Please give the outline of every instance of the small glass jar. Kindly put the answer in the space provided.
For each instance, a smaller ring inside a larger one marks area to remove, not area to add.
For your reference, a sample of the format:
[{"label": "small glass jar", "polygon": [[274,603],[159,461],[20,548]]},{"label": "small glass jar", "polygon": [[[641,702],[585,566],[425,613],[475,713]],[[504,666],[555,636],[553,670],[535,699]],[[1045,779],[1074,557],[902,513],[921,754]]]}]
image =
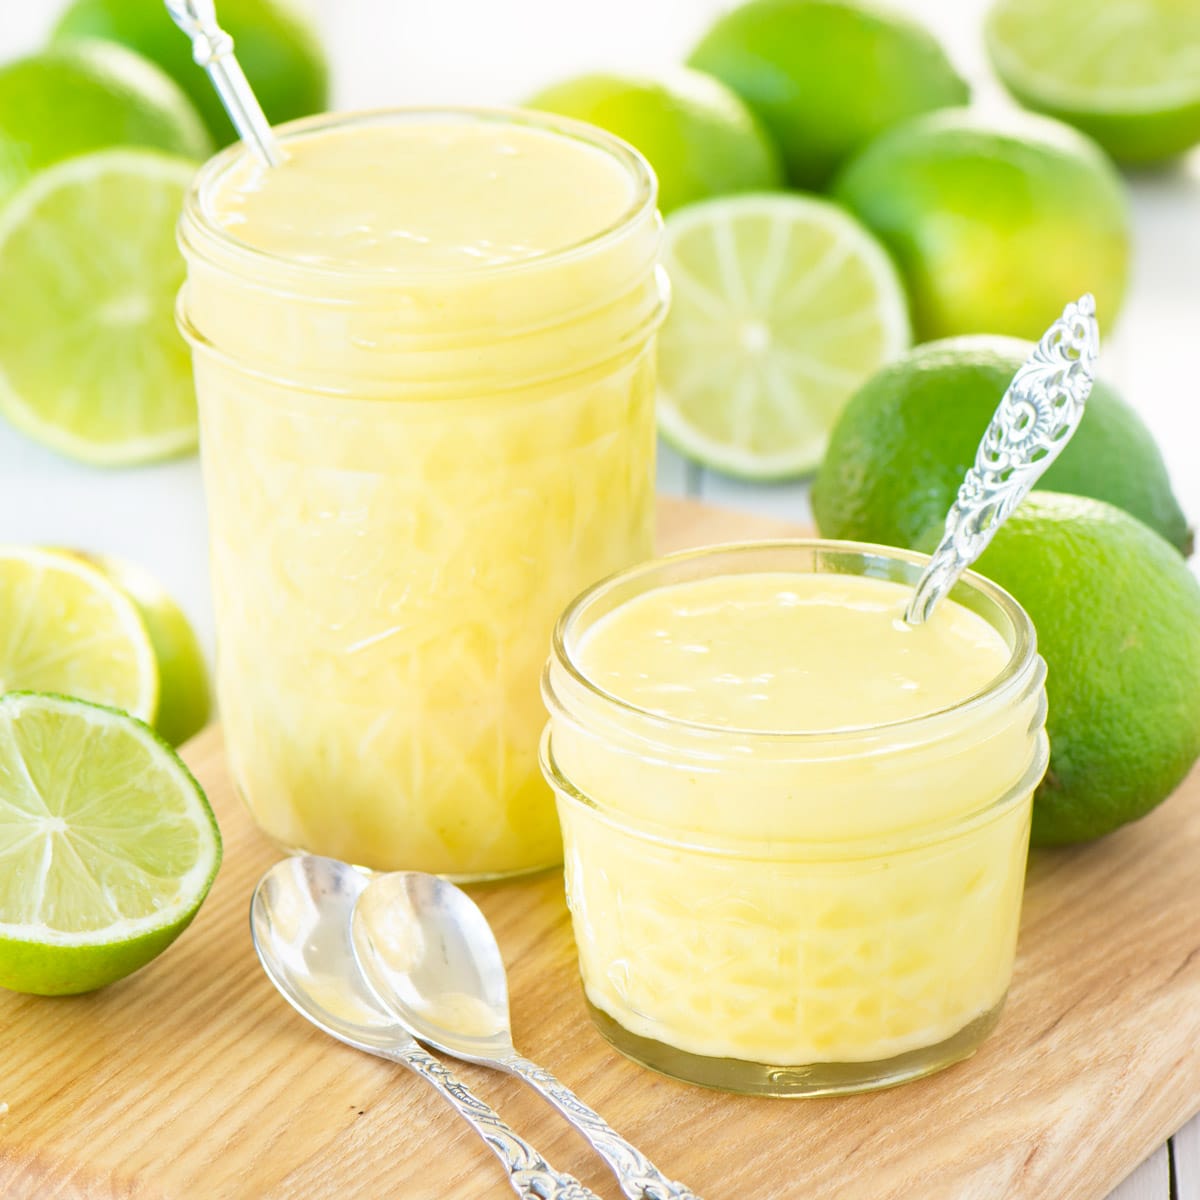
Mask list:
[{"label": "small glass jar", "polygon": [[[656,264],[660,231],[654,178],[645,161],[624,143],[580,123],[518,111],[448,110],[322,116],[278,129],[284,151],[311,135],[351,139],[368,127],[476,123],[503,144],[518,129],[561,140],[565,165],[556,184],[569,193],[572,154],[605,160],[628,186],[629,206],[616,222],[579,241],[526,259],[415,272],[317,264],[256,249],[219,219],[223,180],[245,163],[246,149],[234,145],[206,164],[187,198],[179,234],[189,273],[178,304],[179,324],[193,348],[217,617],[219,699],[232,775],[256,822],[281,845],[380,869],[418,869],[463,878],[498,877],[558,863],[562,850],[553,801],[538,769],[539,673],[555,618],[572,594],[651,551],[654,471],[654,337],[666,307],[666,284]],[[480,201],[479,237],[495,213]],[[308,219],[299,194],[295,220]]]},{"label": "small glass jar", "polygon": [[696,724],[649,713],[598,688],[580,667],[576,653],[589,628],[624,603],[659,586],[738,573],[812,571],[915,583],[927,558],[911,552],[847,543],[800,541],[724,547],[667,557],[616,575],[579,596],[559,621],[542,686],[551,717],[542,744],[542,768],[556,791],[565,845],[565,878],[586,998],[601,1032],[626,1055],[669,1076],[750,1095],[821,1095],[887,1086],[930,1073],[972,1053],[997,1021],[1013,968],[1034,790],[1046,768],[1044,668],[1029,618],[1010,596],[978,575],[967,574],[952,597],[992,625],[1011,651],[1006,667],[984,690],[947,709],[895,723],[825,732],[756,732]]}]

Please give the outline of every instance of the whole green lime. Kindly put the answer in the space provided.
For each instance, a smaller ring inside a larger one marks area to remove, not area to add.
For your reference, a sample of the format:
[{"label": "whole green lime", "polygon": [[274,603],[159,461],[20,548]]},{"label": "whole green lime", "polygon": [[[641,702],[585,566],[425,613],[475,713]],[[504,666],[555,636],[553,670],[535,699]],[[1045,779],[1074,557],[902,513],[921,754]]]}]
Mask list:
[{"label": "whole green lime", "polygon": [[[1200,141],[1200,5],[1172,0],[1126,0],[1104,7],[1102,19],[1093,0],[997,0],[988,15],[984,33],[989,56],[1003,83],[1022,104],[1066,121],[1089,134],[1118,160],[1135,164],[1155,162],[1182,153]],[[1081,30],[1086,43],[1086,52],[1080,52]]]},{"label": "whole green lime", "polygon": [[1068,302],[1088,290],[1094,294],[1103,329],[1115,320],[1125,295],[1130,255],[1130,217],[1124,187],[1113,165],[1092,141],[1060,122],[1027,114],[983,114],[968,110],[950,110],[915,119],[882,135],[848,164],[835,183],[835,194],[889,247],[907,281],[918,341],[980,331],[1038,338]]},{"label": "whole green lime", "polygon": [[659,207],[664,214],[694,201],[734,192],[777,189],[783,186],[783,170],[777,149],[757,119],[736,94],[712,77],[682,68],[656,78],[597,73],[565,81],[541,91],[529,101],[531,107],[590,122],[630,142],[648,158],[659,180]]},{"label": "whole green lime", "polygon": [[937,108],[965,104],[969,89],[928,30],[889,6],[864,0],[751,0],[719,18],[690,54],[689,64],[718,77],[742,97],[761,118],[782,149],[791,183],[801,188],[823,188],[843,162],[881,132],[910,117]]},{"label": "whole green lime", "polygon": [[[940,525],[975,454],[977,446],[1012,377],[1032,348],[1016,339],[974,336],[925,344],[879,370],[852,398],[835,426],[811,499],[822,536],[912,547],[931,525]],[[1102,499],[1136,516],[1183,552],[1190,550],[1191,535],[1186,519],[1174,497],[1160,451],[1141,419],[1108,384],[1096,381],[1077,433],[1042,479],[1044,488]]]},{"label": "whole green lime", "polygon": [[199,160],[211,154],[212,143],[191,103],[171,79],[150,62],[121,47],[98,41],[79,41],[11,62],[0,69],[0,203],[6,200],[32,173],[61,160],[111,146],[128,145],[148,147]]},{"label": "whole green lime", "polygon": [[1035,797],[1032,840],[1039,845],[1062,844],[1099,837],[1148,812],[1174,791],[1200,754],[1200,585],[1171,546],[1142,523],[1113,506],[1084,498],[1039,491],[1030,496],[999,531],[976,568],[1011,592],[1033,619],[1040,651],[1047,663],[1048,731],[1051,749],[1049,770]]},{"label": "whole green lime", "polygon": [[[233,37],[237,56],[270,122],[277,123],[324,110],[328,99],[328,70],[321,44],[308,18],[288,0],[219,0],[221,26]],[[180,34],[159,3],[148,0],[75,0],[65,11],[54,29],[54,39],[101,38],[128,46],[159,65],[189,95],[219,146],[233,141],[236,135],[204,71],[194,63],[188,40]]]}]

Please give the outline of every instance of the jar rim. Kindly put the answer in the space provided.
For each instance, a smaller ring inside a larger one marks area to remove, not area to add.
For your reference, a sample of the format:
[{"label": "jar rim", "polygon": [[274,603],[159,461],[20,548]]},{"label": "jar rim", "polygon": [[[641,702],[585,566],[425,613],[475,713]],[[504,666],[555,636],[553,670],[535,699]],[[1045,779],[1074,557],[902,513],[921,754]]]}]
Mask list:
[{"label": "jar rim", "polygon": [[628,207],[612,223],[580,240],[518,261],[458,266],[451,272],[403,271],[358,265],[331,265],[305,262],[243,242],[214,220],[208,204],[212,193],[226,173],[250,151],[238,141],[216,154],[200,167],[185,196],[179,234],[181,246],[197,248],[189,239],[189,229],[199,232],[211,245],[236,262],[304,279],[371,281],[388,286],[427,284],[433,279],[451,277],[457,282],[499,278],[562,263],[601,249],[647,218],[653,219],[657,208],[657,179],[648,161],[633,146],[612,134],[584,122],[534,110],[497,106],[402,106],[321,114],[290,121],[275,127],[275,134],[283,144],[319,132],[360,125],[431,121],[470,121],[519,126],[555,134],[597,149],[624,166],[636,186]]},{"label": "jar rim", "polygon": [[[666,715],[641,706],[612,693],[588,677],[571,654],[570,643],[574,625],[587,609],[615,590],[642,582],[675,566],[696,563],[738,560],[773,552],[819,554],[823,552],[903,563],[922,570],[929,561],[929,555],[880,544],[819,538],[794,538],[722,543],[656,557],[606,577],[579,594],[561,614],[553,630],[551,664],[564,672],[572,684],[610,711],[658,730],[671,730],[709,738],[734,739],[779,745],[850,742],[877,735],[914,734],[992,703],[1020,688],[1039,660],[1035,630],[1030,617],[1010,593],[975,571],[965,571],[950,597],[961,597],[964,590],[987,599],[1005,615],[1013,629],[1013,642],[1007,664],[989,682],[960,700],[925,713],[892,721],[822,730],[757,729],[715,724]],[[543,675],[543,691],[548,702],[555,698],[550,665]],[[645,585],[635,595],[652,589]]]}]

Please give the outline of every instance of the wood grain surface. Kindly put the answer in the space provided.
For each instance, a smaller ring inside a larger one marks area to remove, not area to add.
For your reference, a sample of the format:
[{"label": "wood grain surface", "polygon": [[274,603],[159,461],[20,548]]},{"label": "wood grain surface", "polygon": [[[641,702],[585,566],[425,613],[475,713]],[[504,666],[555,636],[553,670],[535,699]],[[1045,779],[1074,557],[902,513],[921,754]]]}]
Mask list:
[{"label": "wood grain surface", "polygon": [[[517,1044],[575,1088],[664,1168],[709,1200],[1049,1200],[1099,1200],[1200,1106],[1200,915],[1196,882],[1200,851],[1200,775],[1151,816],[1090,847],[1035,855],[1031,865],[1014,986],[1001,1024],[976,1057],[928,1080],[865,1097],[788,1101],[734,1098],[670,1082],[623,1060],[599,1037],[585,1015],[558,873],[477,891],[510,965]],[[331,1199],[496,1200],[511,1195],[497,1163],[454,1114],[404,1069],[346,1049],[313,1029],[276,994],[257,964],[246,925],[252,885],[279,855],[254,829],[227,783],[219,731],[194,741],[186,753],[220,817],[226,848],[225,863],[207,905],[179,942],[142,973],[91,996],[51,999],[0,994],[0,1194],[6,1200]],[[552,1159],[608,1198],[619,1190],[580,1140],[542,1101],[507,1078],[463,1065],[460,1073]],[[668,501],[661,503],[664,546],[789,532],[785,524]]]}]

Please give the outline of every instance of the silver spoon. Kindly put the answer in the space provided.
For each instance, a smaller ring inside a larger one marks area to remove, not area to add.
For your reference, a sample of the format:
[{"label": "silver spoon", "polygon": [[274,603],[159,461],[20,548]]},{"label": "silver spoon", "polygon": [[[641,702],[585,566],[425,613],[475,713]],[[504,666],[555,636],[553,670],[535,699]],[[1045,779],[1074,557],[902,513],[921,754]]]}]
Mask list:
[{"label": "silver spoon", "polygon": [[542,1156],[425,1050],[378,1005],[356,969],[350,941],[350,921],[354,903],[367,884],[365,875],[341,862],[311,855],[286,859],[268,870],[259,882],[251,902],[250,920],[253,942],[265,972],[287,1001],[318,1028],[353,1048],[408,1066],[433,1086],[487,1143],[503,1164],[514,1189],[525,1200],[597,1200],[594,1194],[568,1175],[555,1173]]},{"label": "silver spoon", "polygon": [[194,61],[206,71],[239,136],[258,156],[265,165],[276,168],[283,160],[278,143],[258,101],[235,56],[233,39],[218,25],[213,0],[165,0],[167,10],[173,21],[192,42]]},{"label": "silver spoon", "polygon": [[538,1090],[580,1131],[616,1175],[629,1200],[700,1200],[689,1188],[666,1178],[649,1160],[552,1075],[517,1052],[512,1042],[506,973],[498,945],[484,915],[463,890],[437,877],[411,871],[375,876],[357,898],[351,923],[354,952],[364,977],[383,1006],[416,1038],[440,1051],[466,1061],[503,1070],[521,1078]]},{"label": "silver spoon", "polygon": [[1082,418],[1093,380],[1100,346],[1093,295],[1089,294],[1066,306],[1061,318],[1051,325],[1009,385],[978,448],[974,465],[968,472],[946,517],[944,534],[916,588],[904,617],[909,626],[922,624],[963,573],[983,552],[1002,523],[1007,519],[1066,446]]}]

